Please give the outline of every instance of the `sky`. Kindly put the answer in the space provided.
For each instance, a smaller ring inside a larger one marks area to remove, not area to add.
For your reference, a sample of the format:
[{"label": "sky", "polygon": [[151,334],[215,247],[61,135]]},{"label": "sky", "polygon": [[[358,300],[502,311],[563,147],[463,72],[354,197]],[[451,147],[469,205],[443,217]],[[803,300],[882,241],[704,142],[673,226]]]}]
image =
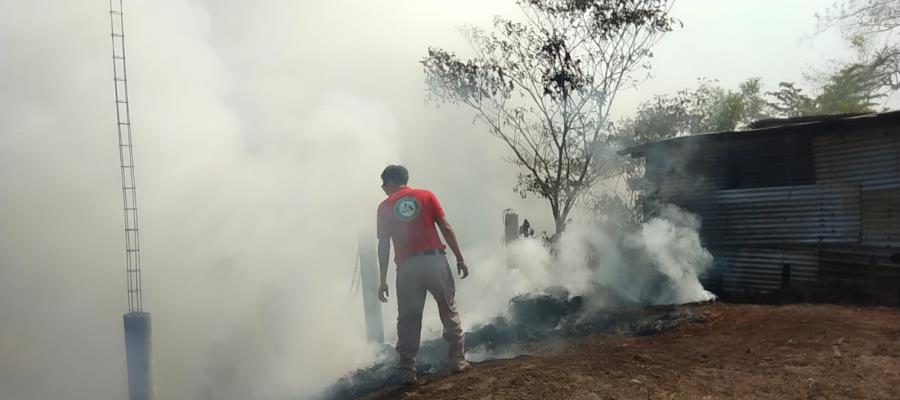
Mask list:
[{"label": "sky", "polygon": [[[426,104],[420,60],[430,45],[465,53],[461,25],[488,26],[494,14],[516,15],[513,3],[499,0],[294,1],[180,0],[126,0],[127,48],[144,263],[144,305],[153,315],[158,396],[167,399],[285,398],[313,391],[367,359],[359,296],[350,292],[357,236],[373,229],[375,208],[382,197],[378,176],[385,164],[404,163],[411,171],[411,185],[430,188],[440,197],[467,254],[485,255],[501,241],[501,210],[512,207],[531,220],[537,231],[552,230],[552,220],[540,199],[522,199],[512,191],[518,171],[503,159],[509,155],[464,109]],[[126,311],[122,219],[107,5],[106,1],[1,0],[0,21],[0,203],[0,399],[122,399],[126,392],[121,315]],[[830,0],[745,1],[679,0],[671,12],[685,24],[662,40],[655,50],[652,79],[622,93],[612,112],[617,117],[627,116],[640,102],[658,94],[694,86],[698,78],[716,79],[729,88],[749,77],[761,77],[769,89],[782,80],[801,81],[804,73],[851,54],[836,31],[815,35],[815,13],[830,5]],[[393,301],[384,308],[388,337],[395,314]],[[479,304],[461,300],[464,323],[466,314]],[[475,296],[475,289],[460,285],[459,297]],[[434,326],[437,316],[430,305],[426,325]],[[474,274],[478,274],[477,257],[469,257]]]}]

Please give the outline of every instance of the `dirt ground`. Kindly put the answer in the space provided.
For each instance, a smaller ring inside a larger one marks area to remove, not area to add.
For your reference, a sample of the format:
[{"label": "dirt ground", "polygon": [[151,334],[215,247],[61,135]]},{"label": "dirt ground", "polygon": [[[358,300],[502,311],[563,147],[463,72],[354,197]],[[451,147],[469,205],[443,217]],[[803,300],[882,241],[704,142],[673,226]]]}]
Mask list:
[{"label": "dirt ground", "polygon": [[420,385],[407,390],[390,388],[365,398],[369,400],[404,399],[469,399],[492,400],[523,399],[570,399],[577,400],[624,399],[900,399],[900,313],[898,309],[806,304],[781,306],[741,305],[715,303],[696,306],[710,317],[708,321],[687,323],[670,332],[650,337],[627,337],[600,335],[568,340],[558,340],[531,345],[529,356],[479,363],[471,370],[460,374],[422,377]]}]

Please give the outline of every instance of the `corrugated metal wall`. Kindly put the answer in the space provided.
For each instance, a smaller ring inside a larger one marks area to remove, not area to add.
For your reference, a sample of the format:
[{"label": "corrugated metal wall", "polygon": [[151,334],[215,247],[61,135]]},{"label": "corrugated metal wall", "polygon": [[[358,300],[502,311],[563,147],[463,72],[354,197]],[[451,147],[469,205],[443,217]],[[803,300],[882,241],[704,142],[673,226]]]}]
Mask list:
[{"label": "corrugated metal wall", "polygon": [[887,188],[900,188],[900,162],[897,157],[900,153],[900,127],[879,128],[836,135],[817,136],[813,141],[815,160],[816,183],[828,183],[845,182],[862,184],[864,189]]},{"label": "corrugated metal wall", "polygon": [[693,196],[710,191],[746,188],[810,185],[815,183],[812,141],[810,135],[789,135],[754,138],[735,135],[735,139],[715,142],[702,146],[691,143],[686,143],[654,149],[648,152],[646,178],[652,182],[657,182],[660,193],[667,197]]},{"label": "corrugated metal wall", "polygon": [[814,141],[817,181],[822,182],[858,182],[862,188],[861,196],[863,225],[861,235],[862,245],[876,247],[900,247],[900,133],[900,127],[887,127],[857,133],[816,137]]},{"label": "corrugated metal wall", "polygon": [[702,222],[701,234],[705,243],[713,247],[730,246],[841,243],[859,243],[862,218],[860,210],[860,186],[851,184],[835,184],[727,190],[711,192],[704,196],[682,199],[672,199],[675,203],[700,215]]},{"label": "corrugated metal wall", "polygon": [[715,248],[711,251],[715,256],[715,269],[701,278],[702,283],[708,288],[713,288],[733,293],[751,290],[766,292],[780,289],[784,285],[791,285],[798,286],[815,284],[818,279],[818,255],[816,251],[804,249],[750,248],[728,247],[730,248]]},{"label": "corrugated metal wall", "polygon": [[[841,287],[874,288],[900,298],[900,279],[900,264],[889,260],[895,252],[900,253],[900,125],[838,132],[805,132],[755,138],[751,135],[704,142],[703,147],[690,143],[679,143],[676,150],[660,147],[647,152],[647,179],[658,184],[655,196],[699,214],[702,219],[701,237],[715,257],[715,268],[702,278],[708,287],[734,293],[750,290],[765,292],[779,290],[784,285],[818,287],[836,284]],[[885,281],[873,286],[878,277]],[[826,273],[820,276],[820,266]]]},{"label": "corrugated metal wall", "polygon": [[900,189],[885,189],[883,190],[869,190],[862,193],[863,223],[862,244],[866,246],[898,248],[900,253]]}]

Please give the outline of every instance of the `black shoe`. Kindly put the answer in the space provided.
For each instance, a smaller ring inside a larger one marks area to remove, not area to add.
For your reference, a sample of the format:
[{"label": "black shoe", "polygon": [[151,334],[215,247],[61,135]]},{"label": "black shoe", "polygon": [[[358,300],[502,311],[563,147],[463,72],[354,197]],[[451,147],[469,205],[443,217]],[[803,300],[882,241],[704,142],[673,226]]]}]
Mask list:
[{"label": "black shoe", "polygon": [[418,381],[415,372],[401,372],[400,377],[400,381],[401,385],[406,387],[418,385]]}]

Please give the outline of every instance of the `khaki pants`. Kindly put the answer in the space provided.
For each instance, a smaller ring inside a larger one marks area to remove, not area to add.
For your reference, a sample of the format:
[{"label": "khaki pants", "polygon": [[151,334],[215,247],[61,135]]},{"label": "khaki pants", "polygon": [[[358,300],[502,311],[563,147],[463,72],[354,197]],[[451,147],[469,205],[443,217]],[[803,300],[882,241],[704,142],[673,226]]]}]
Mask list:
[{"label": "khaki pants", "polygon": [[399,356],[401,370],[415,372],[415,361],[420,345],[422,318],[427,292],[431,293],[437,304],[439,313],[443,326],[443,336],[449,345],[449,360],[454,363],[464,359],[464,338],[457,306],[455,302],[455,282],[446,256],[442,254],[420,255],[408,257],[398,268],[396,286],[398,305],[398,321],[397,325],[398,337],[397,349]]}]

